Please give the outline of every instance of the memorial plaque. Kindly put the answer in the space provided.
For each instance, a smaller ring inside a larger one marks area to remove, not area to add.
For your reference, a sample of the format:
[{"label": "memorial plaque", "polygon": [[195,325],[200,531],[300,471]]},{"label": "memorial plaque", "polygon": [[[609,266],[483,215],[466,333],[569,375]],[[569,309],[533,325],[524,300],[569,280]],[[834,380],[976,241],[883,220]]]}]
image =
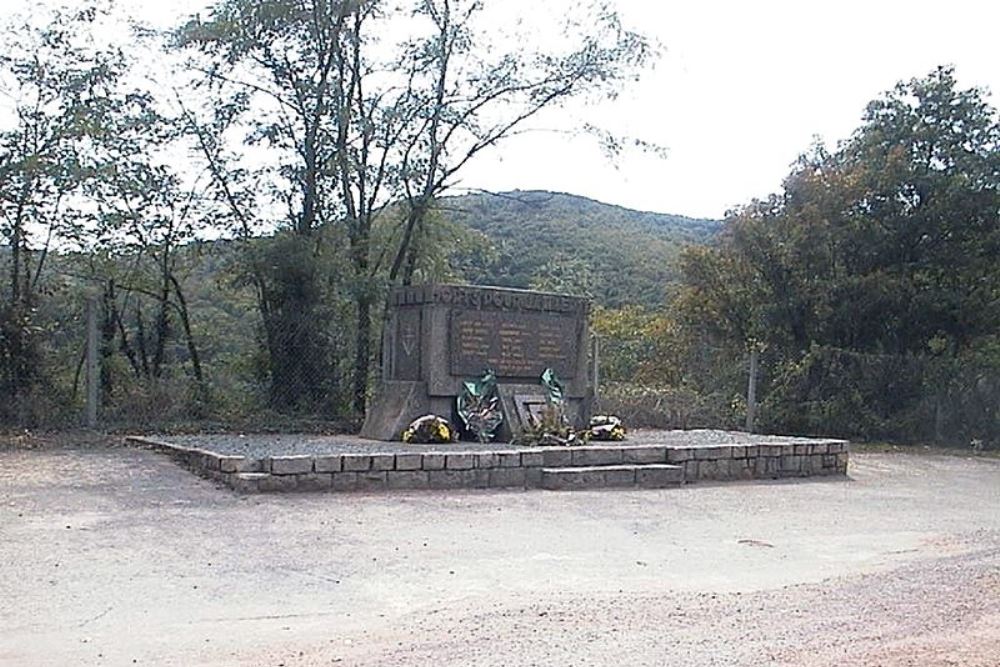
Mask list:
[{"label": "memorial plaque", "polygon": [[535,379],[547,368],[552,368],[558,376],[565,378],[573,377],[577,371],[578,352],[577,347],[578,331],[577,320],[570,316],[553,313],[536,313],[471,310],[456,310],[451,313],[450,340],[450,369],[452,374],[460,376],[479,376],[487,367],[493,370],[499,378],[516,378]]},{"label": "memorial plaque", "polygon": [[366,438],[395,440],[413,419],[431,413],[456,420],[455,402],[464,381],[480,377],[488,367],[496,373],[505,419],[501,427],[504,438],[513,437],[541,414],[546,398],[539,379],[545,368],[552,368],[565,385],[566,412],[574,425],[580,427],[587,423],[590,397],[587,368],[587,353],[589,304],[585,298],[527,290],[465,285],[428,284],[396,288],[389,294],[387,320],[382,339],[382,378],[367,412],[362,434]]}]

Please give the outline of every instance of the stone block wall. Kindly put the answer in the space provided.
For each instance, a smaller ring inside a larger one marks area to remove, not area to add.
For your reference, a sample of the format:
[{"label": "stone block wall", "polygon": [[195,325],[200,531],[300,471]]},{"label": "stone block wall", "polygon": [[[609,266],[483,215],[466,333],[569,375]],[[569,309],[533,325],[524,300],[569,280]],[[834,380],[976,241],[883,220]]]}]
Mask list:
[{"label": "stone block wall", "polygon": [[260,459],[220,454],[209,450],[179,445],[148,438],[129,437],[129,443],[163,452],[200,476],[220,481],[239,492],[335,491],[380,491],[410,489],[510,488],[541,488],[544,469],[613,466],[635,466],[638,479],[644,466],[672,464],[683,469],[683,482],[747,480],[847,474],[849,444],[841,440],[817,441],[801,444],[775,444],[736,446],[701,446],[683,447],[656,445],[604,444],[575,447],[506,448],[493,451],[469,451],[456,444],[453,450],[413,452],[400,443],[398,451],[386,452],[275,456]]}]

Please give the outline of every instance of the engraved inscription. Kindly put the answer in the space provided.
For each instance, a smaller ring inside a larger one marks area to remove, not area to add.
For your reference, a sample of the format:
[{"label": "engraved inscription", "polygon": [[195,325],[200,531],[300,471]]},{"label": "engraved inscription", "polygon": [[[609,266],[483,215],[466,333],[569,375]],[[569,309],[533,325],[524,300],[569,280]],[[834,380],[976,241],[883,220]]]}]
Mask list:
[{"label": "engraved inscription", "polygon": [[391,303],[398,306],[426,304],[440,304],[454,307],[487,310],[526,311],[586,314],[590,306],[585,298],[522,290],[446,285],[428,285],[414,287],[398,288],[391,294]]},{"label": "engraved inscription", "polygon": [[395,371],[393,375],[394,379],[405,380],[420,380],[421,357],[420,342],[421,316],[419,309],[415,308],[402,308],[397,311],[397,329],[395,333]]},{"label": "engraved inscription", "polygon": [[569,378],[576,374],[577,348],[577,319],[554,314],[510,313],[494,311],[456,311],[451,314],[451,374],[467,376],[479,375],[485,368],[492,368],[500,378],[536,378],[546,368],[552,368],[560,377]]}]

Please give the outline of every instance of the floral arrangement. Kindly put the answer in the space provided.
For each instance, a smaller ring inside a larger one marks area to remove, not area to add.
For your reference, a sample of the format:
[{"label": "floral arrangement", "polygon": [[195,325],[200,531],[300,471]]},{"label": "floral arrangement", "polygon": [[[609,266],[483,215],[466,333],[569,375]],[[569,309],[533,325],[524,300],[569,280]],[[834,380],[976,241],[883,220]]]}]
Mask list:
[{"label": "floral arrangement", "polygon": [[483,443],[491,441],[503,418],[495,375],[492,370],[487,370],[479,380],[464,382],[457,400],[457,411],[465,425],[466,429],[475,434],[479,442]]},{"label": "floral arrangement", "polygon": [[406,443],[420,444],[439,443],[450,443],[456,438],[456,431],[448,420],[430,413],[415,420],[402,432],[402,441]]},{"label": "floral arrangement", "polygon": [[626,435],[626,430],[620,418],[613,415],[596,415],[591,418],[589,426],[589,436],[591,440],[604,441],[621,441],[625,439]]}]

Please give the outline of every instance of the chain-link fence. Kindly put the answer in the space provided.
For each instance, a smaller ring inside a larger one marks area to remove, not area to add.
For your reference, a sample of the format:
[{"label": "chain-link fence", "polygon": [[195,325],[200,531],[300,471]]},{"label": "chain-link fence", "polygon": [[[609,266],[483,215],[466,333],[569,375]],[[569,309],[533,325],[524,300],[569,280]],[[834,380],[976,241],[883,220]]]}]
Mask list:
[{"label": "chain-link fence", "polygon": [[[872,354],[819,345],[791,358],[773,350],[760,351],[756,365],[754,412],[757,432],[837,436],[861,440],[936,443],[987,448],[1000,448],[1000,344],[992,341],[958,355]],[[687,428],[746,428],[751,405],[750,392],[751,355],[707,346],[702,353],[701,375],[677,387],[656,387],[626,382],[603,382],[596,405],[599,410],[619,415],[632,427]]]},{"label": "chain-link fence", "polygon": [[[108,284],[80,289],[78,283],[50,281],[36,307],[0,309],[0,428],[63,428],[89,424],[112,430],[340,430],[358,427],[356,404],[357,329],[348,298],[308,312],[263,317],[259,303],[245,290],[202,287],[193,300],[133,289],[125,293]],[[992,338],[958,354],[873,354],[820,345],[795,356],[764,349],[759,355],[756,380],[756,431],[832,435],[854,438],[1000,446],[1000,338]],[[706,344],[670,363],[680,366],[663,376],[680,380],[651,386],[611,375],[601,381],[594,411],[620,415],[630,427],[689,428],[744,428],[748,411],[749,361],[746,352]],[[378,326],[372,326],[369,362],[378,357]],[[608,345],[599,365],[614,368],[615,347]]]},{"label": "chain-link fence", "polygon": [[284,326],[273,324],[267,332],[257,309],[249,302],[190,303],[182,313],[173,299],[161,308],[154,297],[122,299],[106,291],[102,296],[60,300],[60,305],[33,309],[30,322],[6,321],[0,339],[4,400],[0,409],[0,427],[37,429],[94,426],[109,430],[282,429],[339,430],[352,427],[357,421],[351,411],[354,354],[348,330],[317,327],[292,319]]}]

